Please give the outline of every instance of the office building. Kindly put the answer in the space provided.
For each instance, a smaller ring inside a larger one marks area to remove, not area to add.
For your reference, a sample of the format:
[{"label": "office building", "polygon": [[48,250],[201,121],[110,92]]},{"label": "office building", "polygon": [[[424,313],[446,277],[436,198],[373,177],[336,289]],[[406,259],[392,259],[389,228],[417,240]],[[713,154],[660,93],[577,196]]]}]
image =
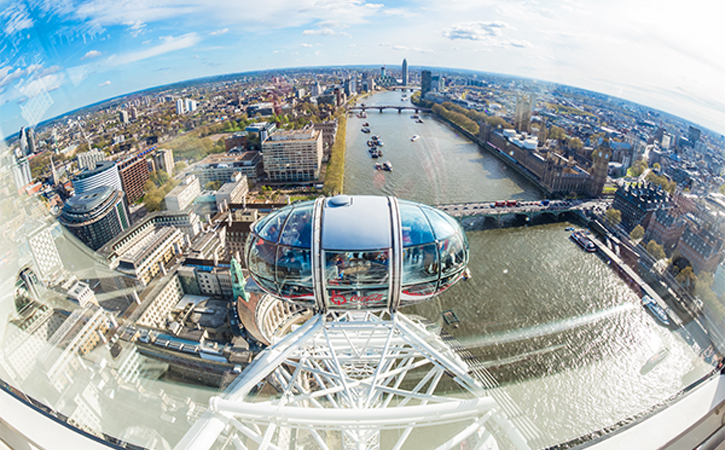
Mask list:
[{"label": "office building", "polygon": [[176,102],[176,111],[178,115],[184,114],[186,112],[185,109],[185,104],[183,99],[177,99]]},{"label": "office building", "polygon": [[128,111],[124,110],[121,110],[119,113],[119,121],[123,124],[128,124],[129,122],[129,116]]},{"label": "office building", "polygon": [[225,138],[225,151],[229,152],[235,149],[235,152],[245,151],[247,147],[247,134],[246,130],[241,132],[238,132],[229,137]]},{"label": "office building", "polygon": [[154,166],[154,170],[162,170],[170,176],[174,174],[174,167],[173,151],[170,149],[160,149],[155,152],[153,156]]},{"label": "office building", "polygon": [[687,227],[679,239],[676,249],[680,254],[690,262],[695,273],[698,274],[703,271],[711,273],[715,272],[719,264],[724,259],[724,241],[714,234],[702,229],[698,231],[694,231]]},{"label": "office building", "polygon": [[118,164],[118,169],[123,188],[129,203],[133,203],[144,196],[146,183],[149,179],[149,174],[148,165],[145,158],[139,155],[135,155],[126,159]]},{"label": "office building", "polygon": [[262,143],[263,161],[264,169],[271,181],[313,181],[319,178],[323,154],[323,140],[321,131],[312,129],[304,130],[286,130],[275,133]]},{"label": "office building", "polygon": [[114,162],[105,160],[96,162],[94,167],[83,171],[76,175],[71,180],[75,191],[75,195],[79,195],[99,187],[104,186],[110,187],[115,190],[124,191],[119,173],[118,168]]},{"label": "office building", "polygon": [[421,97],[423,98],[426,94],[432,90],[432,75],[431,71],[427,70],[423,70],[421,73]]},{"label": "office building", "polygon": [[313,125],[313,129],[322,131],[323,147],[325,149],[330,149],[334,143],[338,127],[337,119],[333,119],[335,120],[325,122],[315,123]]},{"label": "office building", "polygon": [[621,212],[621,225],[629,232],[638,225],[642,225],[645,229],[649,223],[652,215],[656,210],[669,207],[670,199],[670,195],[660,187],[648,182],[633,185],[625,184],[616,191],[612,207]]},{"label": "office building", "polygon": [[116,270],[138,280],[144,285],[148,285],[150,281],[158,275],[166,275],[166,264],[175,257],[182,255],[182,251],[186,244],[185,236],[181,231],[173,227],[164,227],[155,230],[144,237],[131,246],[119,257]]},{"label": "office building", "polygon": [[90,170],[94,168],[97,162],[104,161],[106,157],[105,153],[95,148],[85,152],[80,153],[76,156],[78,165],[80,170]]},{"label": "office building", "polygon": [[221,211],[226,208],[231,204],[242,203],[249,189],[248,184],[247,177],[238,172],[215,193],[215,199],[217,211]]},{"label": "office building", "polygon": [[211,154],[194,166],[193,172],[199,179],[200,185],[203,186],[210,181],[220,181],[225,182],[237,173],[241,173],[251,180],[256,180],[262,173],[262,165],[263,159],[260,153],[255,151],[249,151],[244,153],[222,154]]},{"label": "office building", "polygon": [[189,113],[196,111],[197,107],[197,103],[195,100],[191,99],[185,99],[184,103],[185,107],[185,111]]},{"label": "office building", "polygon": [[188,176],[178,185],[171,190],[165,197],[166,210],[171,211],[182,211],[191,205],[197,196],[199,196],[201,192],[201,188],[199,180],[194,174]]},{"label": "office building", "polygon": [[63,226],[94,251],[98,249],[128,228],[130,224],[123,192],[108,186],[100,186],[70,198],[64,206],[61,214],[58,219]]},{"label": "office building", "polygon": [[404,57],[402,64],[402,81],[401,83],[404,87],[408,85],[408,64],[406,59]]},{"label": "office building", "polygon": [[32,178],[28,160],[26,156],[22,156],[15,159],[15,164],[12,168],[16,189],[20,190],[32,182]]}]

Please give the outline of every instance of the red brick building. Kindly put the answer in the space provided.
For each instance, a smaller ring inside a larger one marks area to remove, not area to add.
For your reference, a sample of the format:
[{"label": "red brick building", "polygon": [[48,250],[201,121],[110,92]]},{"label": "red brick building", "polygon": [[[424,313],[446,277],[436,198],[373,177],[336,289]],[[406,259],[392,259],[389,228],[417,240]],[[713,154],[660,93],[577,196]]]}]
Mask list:
[{"label": "red brick building", "polygon": [[127,197],[128,204],[130,204],[143,197],[145,184],[149,179],[149,174],[148,165],[146,159],[138,155],[134,155],[118,163],[118,169],[124,191]]}]

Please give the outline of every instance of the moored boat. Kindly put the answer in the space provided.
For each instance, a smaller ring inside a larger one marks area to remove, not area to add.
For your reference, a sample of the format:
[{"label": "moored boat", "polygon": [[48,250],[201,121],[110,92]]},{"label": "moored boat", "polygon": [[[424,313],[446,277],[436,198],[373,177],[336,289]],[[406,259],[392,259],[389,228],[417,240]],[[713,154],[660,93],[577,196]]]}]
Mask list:
[{"label": "moored boat", "polygon": [[415,136],[412,136],[410,140],[413,141],[415,141],[420,138],[419,137],[418,135],[413,135]]},{"label": "moored boat", "polygon": [[642,304],[651,311],[651,312],[661,323],[665,325],[669,325],[670,323],[668,316],[665,310],[652,298],[646,295],[642,299]]},{"label": "moored boat", "polygon": [[595,252],[597,249],[595,245],[587,236],[583,231],[576,231],[571,234],[571,238],[579,245],[585,250],[589,252]]}]

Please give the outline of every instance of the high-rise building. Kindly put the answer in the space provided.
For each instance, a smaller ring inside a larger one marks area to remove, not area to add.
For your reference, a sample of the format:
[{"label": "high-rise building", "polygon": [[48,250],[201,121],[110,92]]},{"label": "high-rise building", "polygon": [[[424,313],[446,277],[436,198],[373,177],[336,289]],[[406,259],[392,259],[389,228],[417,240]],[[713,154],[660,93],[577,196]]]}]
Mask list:
[{"label": "high-rise building", "polygon": [[94,148],[89,151],[77,154],[77,160],[79,169],[84,170],[88,169],[89,170],[94,168],[97,162],[104,161],[106,156],[103,152],[99,150]]},{"label": "high-rise building", "polygon": [[173,151],[170,149],[160,149],[155,152],[153,158],[154,162],[155,170],[163,170],[170,176],[174,175],[174,166]]},{"label": "high-rise building", "polygon": [[304,130],[285,130],[274,133],[262,144],[263,162],[264,169],[271,181],[311,181],[319,178],[323,154],[322,131],[311,129]]},{"label": "high-rise building", "polygon": [[34,154],[36,153],[36,149],[35,134],[33,129],[28,127],[27,132],[27,137],[28,153],[30,154]]},{"label": "high-rise building", "polygon": [[130,119],[135,121],[136,120],[138,119],[138,111],[136,107],[132,107],[131,109],[130,107],[129,113]]},{"label": "high-rise building", "polygon": [[180,115],[185,113],[185,107],[184,100],[182,99],[177,99],[176,102],[176,113]]},{"label": "high-rise building", "polygon": [[688,138],[691,146],[694,147],[700,138],[701,134],[701,130],[695,127],[691,126],[689,126],[688,134]]},{"label": "high-rise building", "polygon": [[85,170],[73,177],[71,181],[75,190],[75,194],[79,195],[101,186],[107,186],[119,191],[123,191],[123,187],[119,173],[118,168],[114,162],[105,160],[96,162],[94,168]]},{"label": "high-rise building", "polygon": [[145,185],[149,178],[148,166],[145,158],[138,155],[136,155],[126,159],[118,164],[118,170],[122,185],[128,202],[132,203],[144,196]]},{"label": "high-rise building", "polygon": [[100,186],[72,197],[67,201],[58,220],[62,225],[94,251],[98,249],[129,227],[130,223],[124,199],[124,193],[109,186]]},{"label": "high-rise building", "polygon": [[31,183],[32,179],[28,158],[24,156],[21,156],[16,158],[15,164],[12,169],[15,183],[17,189],[21,189]]},{"label": "high-rise building", "polygon": [[195,100],[191,99],[185,99],[185,111],[188,112],[192,112],[196,111],[197,107],[197,103]]},{"label": "high-rise building", "polygon": [[402,80],[401,84],[404,86],[408,85],[408,64],[406,59],[404,57],[402,64]]},{"label": "high-rise building", "polygon": [[21,127],[21,128],[18,135],[20,148],[22,155],[27,155],[28,153],[28,145],[26,128],[25,127]]},{"label": "high-rise building", "polygon": [[128,124],[129,122],[129,116],[128,111],[124,110],[121,110],[119,113],[119,121],[123,124]]},{"label": "high-rise building", "polygon": [[427,70],[423,70],[421,73],[421,97],[426,96],[424,95],[432,90],[432,75],[431,71]]}]

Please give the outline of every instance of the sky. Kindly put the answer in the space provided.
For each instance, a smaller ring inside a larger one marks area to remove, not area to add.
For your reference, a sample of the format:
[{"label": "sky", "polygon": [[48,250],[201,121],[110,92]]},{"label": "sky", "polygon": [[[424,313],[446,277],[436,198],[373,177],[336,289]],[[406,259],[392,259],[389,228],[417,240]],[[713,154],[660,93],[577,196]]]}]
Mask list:
[{"label": "sky", "polygon": [[673,114],[723,134],[725,125],[726,51],[726,2],[719,0],[669,1],[491,0],[372,0],[270,0],[265,2],[246,0],[34,0],[22,1],[0,0],[0,137],[16,133],[21,126],[29,126],[86,105],[142,89],[205,76],[263,70],[312,66],[383,65],[399,67],[404,57],[411,66],[434,66],[499,73],[556,82],[616,96]]}]

